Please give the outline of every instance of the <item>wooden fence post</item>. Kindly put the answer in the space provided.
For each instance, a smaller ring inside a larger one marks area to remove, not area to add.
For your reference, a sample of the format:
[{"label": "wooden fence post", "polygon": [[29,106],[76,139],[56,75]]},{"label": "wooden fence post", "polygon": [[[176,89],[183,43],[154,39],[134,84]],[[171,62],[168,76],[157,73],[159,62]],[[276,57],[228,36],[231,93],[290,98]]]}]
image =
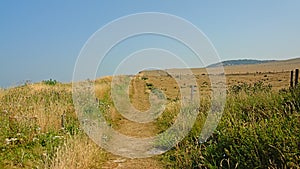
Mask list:
[{"label": "wooden fence post", "polygon": [[298,84],[299,72],[299,69],[296,69],[295,72],[295,88]]},{"label": "wooden fence post", "polygon": [[290,88],[293,88],[293,71],[292,69],[290,76]]}]

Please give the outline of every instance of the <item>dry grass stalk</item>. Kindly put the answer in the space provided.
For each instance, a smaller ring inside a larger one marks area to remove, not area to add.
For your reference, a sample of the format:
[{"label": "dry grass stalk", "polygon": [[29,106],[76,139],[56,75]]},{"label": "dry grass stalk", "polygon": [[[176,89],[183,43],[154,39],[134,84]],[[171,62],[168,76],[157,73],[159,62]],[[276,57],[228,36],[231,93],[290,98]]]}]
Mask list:
[{"label": "dry grass stalk", "polygon": [[50,161],[50,167],[48,168],[63,169],[67,168],[70,169],[75,169],[96,168],[101,168],[101,166],[103,162],[106,157],[106,155],[92,140],[85,136],[73,136],[75,137],[71,137],[66,140],[63,146],[59,147],[55,155],[54,159]]}]

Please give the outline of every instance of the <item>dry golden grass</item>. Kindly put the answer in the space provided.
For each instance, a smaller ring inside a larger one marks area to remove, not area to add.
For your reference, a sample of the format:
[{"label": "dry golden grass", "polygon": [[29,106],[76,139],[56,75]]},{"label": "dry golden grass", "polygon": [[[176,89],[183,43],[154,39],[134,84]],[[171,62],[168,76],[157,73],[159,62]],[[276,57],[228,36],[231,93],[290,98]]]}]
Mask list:
[{"label": "dry golden grass", "polygon": [[61,115],[66,114],[72,114],[72,116],[75,116],[74,107],[73,109],[71,94],[70,90],[65,90],[64,87],[60,88],[59,86],[50,87],[45,85],[37,84],[28,86],[9,89],[5,92],[6,94],[2,96],[3,102],[4,104],[0,104],[3,111],[7,112],[11,119],[15,121],[28,121],[28,119],[33,119],[41,129],[44,133],[45,132],[51,129],[57,130],[61,128]]},{"label": "dry golden grass", "polygon": [[48,85],[42,82],[38,83],[32,84],[29,84],[26,86],[30,88],[32,92],[36,92],[44,90],[64,90],[68,92],[72,92],[72,88],[71,84],[63,84],[59,83],[55,85]]},{"label": "dry golden grass", "polygon": [[[288,88],[290,81],[290,71],[300,67],[300,58],[283,61],[271,62],[263,64],[245,65],[228,66],[224,67],[224,71],[226,79],[226,86],[228,87],[244,83],[252,84],[256,82],[261,81],[265,84],[270,84],[274,90],[278,90],[284,88]],[[149,83],[153,84],[155,88],[161,89],[166,95],[170,99],[175,99],[180,95],[179,89],[188,88],[189,83],[184,86],[180,86],[180,88],[174,78],[161,71],[143,71],[137,76],[145,78],[145,83]],[[192,71],[193,72],[197,82],[199,91],[201,95],[208,95],[211,91],[211,87],[210,76],[205,68],[193,68]],[[180,78],[184,79],[186,75],[182,74],[183,70],[179,69],[171,69],[167,71],[178,76],[177,79]],[[210,68],[211,72],[215,72],[216,68]]]},{"label": "dry golden grass", "polygon": [[64,144],[58,148],[54,159],[50,161],[50,167],[48,168],[63,169],[78,169],[97,168],[101,168],[102,164],[106,158],[106,153],[102,150],[89,138],[86,136],[75,136],[67,139]]},{"label": "dry golden grass", "polygon": [[99,98],[104,98],[106,94],[107,95],[111,88],[111,85],[112,77],[110,77],[106,76],[108,77],[103,77],[96,80],[95,81],[95,89],[96,97]]},{"label": "dry golden grass", "polygon": [[[236,84],[247,83],[254,83],[258,81],[262,81],[266,84],[271,84],[276,91],[282,88],[289,88],[290,72],[291,70],[300,69],[300,58],[296,58],[298,59],[293,59],[282,61],[271,62],[263,64],[244,65],[228,66],[224,67],[224,71],[226,76],[227,86],[231,86]],[[205,74],[207,76],[205,68],[197,68],[192,71],[197,75]],[[211,68],[212,70],[215,68]],[[206,77],[201,77],[204,78]]]},{"label": "dry golden grass", "polygon": [[4,91],[4,89],[0,88],[0,97],[3,95]]}]

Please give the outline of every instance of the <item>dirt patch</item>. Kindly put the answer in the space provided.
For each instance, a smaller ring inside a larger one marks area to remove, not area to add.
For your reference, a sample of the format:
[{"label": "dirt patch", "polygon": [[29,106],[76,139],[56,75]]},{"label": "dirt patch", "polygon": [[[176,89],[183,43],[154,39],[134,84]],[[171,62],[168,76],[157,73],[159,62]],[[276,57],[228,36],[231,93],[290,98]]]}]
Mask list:
[{"label": "dirt patch", "polygon": [[111,155],[110,159],[101,167],[104,169],[160,169],[164,168],[163,166],[155,157],[142,159],[131,159],[119,157],[112,155]]}]

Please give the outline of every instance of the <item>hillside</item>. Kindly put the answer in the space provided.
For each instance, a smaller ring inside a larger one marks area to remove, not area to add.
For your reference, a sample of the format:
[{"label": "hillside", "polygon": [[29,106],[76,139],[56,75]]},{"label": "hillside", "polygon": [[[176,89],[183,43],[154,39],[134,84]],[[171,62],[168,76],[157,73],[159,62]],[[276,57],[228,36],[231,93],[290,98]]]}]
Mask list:
[{"label": "hillside", "polygon": [[209,68],[213,67],[226,66],[241,65],[257,64],[261,64],[264,63],[273,62],[277,60],[263,60],[247,59],[240,59],[238,60],[230,60],[224,61],[209,65],[210,66],[206,66]]},{"label": "hillside", "polygon": [[[224,66],[224,71],[226,78],[227,85],[230,86],[239,84],[244,83],[253,83],[259,81],[263,81],[264,83],[272,85],[273,89],[277,90],[289,87],[290,73],[291,70],[300,69],[300,58],[294,58],[296,59],[283,60],[256,64],[238,65]],[[157,78],[151,78],[151,83],[164,86],[170,86],[170,89],[167,90],[166,93],[170,93],[170,95],[176,95],[176,84],[171,80],[174,79],[165,72],[161,70],[152,70],[150,71],[144,71],[140,72],[140,76],[147,76],[151,77],[160,76]],[[209,91],[209,86],[205,86],[201,85],[204,84],[209,83],[208,69],[212,72],[219,69],[217,67],[212,67],[208,68],[193,68],[191,69],[194,74],[197,78],[197,82],[201,88],[200,91]],[[184,69],[168,69],[167,71],[172,74],[176,74],[178,76],[184,76]],[[166,87],[160,87],[163,88],[168,88]]]}]

